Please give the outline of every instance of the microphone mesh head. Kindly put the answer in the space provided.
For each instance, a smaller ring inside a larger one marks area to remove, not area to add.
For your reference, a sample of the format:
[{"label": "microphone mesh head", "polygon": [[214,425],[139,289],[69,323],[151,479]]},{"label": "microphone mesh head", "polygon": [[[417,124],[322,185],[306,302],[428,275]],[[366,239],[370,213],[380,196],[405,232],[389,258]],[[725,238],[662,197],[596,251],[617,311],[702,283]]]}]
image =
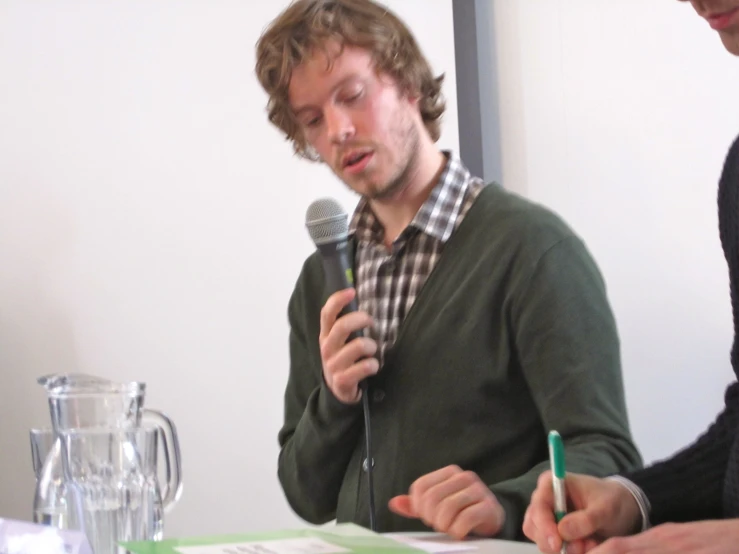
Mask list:
[{"label": "microphone mesh head", "polygon": [[317,245],[344,240],[348,237],[348,216],[339,203],[333,199],[329,198],[315,200],[309,207],[306,214],[306,226],[313,242]]}]

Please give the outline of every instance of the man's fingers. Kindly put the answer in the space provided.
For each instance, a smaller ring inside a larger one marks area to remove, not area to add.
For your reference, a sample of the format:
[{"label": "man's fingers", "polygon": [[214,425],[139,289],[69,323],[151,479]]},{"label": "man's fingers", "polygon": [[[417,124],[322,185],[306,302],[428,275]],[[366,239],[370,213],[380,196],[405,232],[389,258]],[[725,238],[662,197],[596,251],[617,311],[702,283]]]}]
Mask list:
[{"label": "man's fingers", "polygon": [[356,363],[344,371],[333,375],[333,384],[336,389],[342,392],[341,396],[345,397],[354,396],[356,393],[356,389],[360,381],[372,375],[376,374],[379,369],[379,363],[376,358],[367,358]]},{"label": "man's fingers", "polygon": [[531,504],[525,513],[522,529],[525,535],[539,547],[540,551],[546,554],[554,554],[554,551],[550,552],[546,543],[546,536],[538,530],[532,518],[531,509]]},{"label": "man's fingers", "polygon": [[[430,500],[436,499],[440,500],[444,495],[452,493],[464,488],[465,484],[458,482],[447,482],[453,477],[464,472],[457,466],[446,466],[446,467],[425,475],[416,480],[410,487],[410,493],[411,501],[414,511],[424,516],[428,510],[427,506],[430,505]],[[440,485],[444,485],[435,491],[433,498],[429,498],[427,494],[431,489]]]},{"label": "man's fingers", "polygon": [[655,548],[650,548],[656,545],[645,544],[638,535],[631,537],[616,537],[609,539],[589,552],[593,554],[627,554],[639,552],[653,552],[656,554],[672,554],[672,552],[680,552],[677,550],[669,549],[663,549],[657,544]]},{"label": "man's fingers", "polygon": [[601,526],[601,517],[598,510],[580,510],[567,515],[560,521],[557,527],[560,535],[564,541],[584,540],[595,535]]},{"label": "man's fingers", "polygon": [[[433,521],[434,527],[442,531],[448,530],[451,526],[459,517],[463,511],[481,501],[484,497],[473,489],[469,487],[457,491],[446,494],[437,500],[435,497],[425,499],[423,503],[424,509],[429,511],[433,510]],[[427,492],[427,496],[435,494],[437,490],[447,486],[451,479],[434,487]]]},{"label": "man's fingers", "polygon": [[331,330],[342,309],[354,298],[356,293],[355,289],[351,288],[333,293],[327,300],[320,313],[320,331],[319,340],[323,341]]},{"label": "man's fingers", "polygon": [[[590,539],[587,541],[582,541],[578,540],[567,543],[566,550],[567,554],[584,554],[587,552],[586,545]],[[557,550],[557,554],[561,551]]]},{"label": "man's fingers", "polygon": [[416,512],[412,509],[410,497],[409,495],[400,495],[390,499],[388,506],[391,511],[403,517],[410,518],[416,518],[417,516]]},{"label": "man's fingers", "polygon": [[458,540],[462,539],[469,535],[474,529],[485,523],[486,518],[489,517],[489,509],[483,502],[478,502],[467,506],[458,513],[446,531],[446,533]]},{"label": "man's fingers", "polygon": [[351,288],[336,292],[329,297],[321,311],[320,318],[321,323],[319,342],[324,376],[329,389],[343,403],[355,403],[359,397],[357,386],[362,379],[376,373],[378,369],[378,361],[370,357],[377,352],[377,345],[374,340],[360,335],[347,344],[349,335],[356,331],[372,326],[373,321],[370,315],[363,311],[354,311],[339,317],[339,315],[345,307],[356,295],[355,289]]},{"label": "man's fingers", "polygon": [[528,511],[532,532],[536,538],[535,542],[540,545],[540,549],[544,544],[552,552],[559,552],[561,544],[559,533],[553,512],[553,508],[544,502],[538,500],[532,501]]},{"label": "man's fingers", "polygon": [[554,516],[553,495],[551,471],[547,470],[540,475],[538,479],[537,487],[532,494],[530,503],[526,513],[526,518],[524,524],[524,533],[537,544],[542,552],[555,554],[560,551],[561,541]]},{"label": "man's fingers", "polygon": [[464,470],[454,464],[440,469],[424,475],[413,482],[410,488],[411,495],[419,495],[425,493],[429,488],[445,481],[451,477],[460,473]]},{"label": "man's fingers", "polygon": [[373,321],[370,315],[365,312],[352,312],[343,316],[334,322],[332,327],[320,342],[321,348],[321,354],[324,361],[329,359],[343,348],[352,332],[361,330],[372,325]]},{"label": "man's fingers", "polygon": [[327,371],[333,375],[342,371],[351,366],[361,359],[374,356],[377,350],[377,343],[370,338],[364,337],[358,337],[340,348],[333,356],[325,360],[324,365]]},{"label": "man's fingers", "polygon": [[549,491],[551,495],[552,487],[552,475],[551,470],[544,470],[539,476],[537,482],[537,487],[534,493],[545,491]]}]

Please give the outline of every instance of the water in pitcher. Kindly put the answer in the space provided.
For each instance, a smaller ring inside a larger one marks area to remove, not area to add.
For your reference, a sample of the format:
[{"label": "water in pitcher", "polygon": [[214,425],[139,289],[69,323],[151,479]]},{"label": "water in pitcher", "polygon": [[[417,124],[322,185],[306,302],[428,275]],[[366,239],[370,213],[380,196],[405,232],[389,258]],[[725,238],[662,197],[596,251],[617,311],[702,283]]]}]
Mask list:
[{"label": "water in pitcher", "polygon": [[156,475],[151,469],[152,465],[147,462],[146,439],[157,435],[151,428],[119,431],[97,430],[76,431],[62,434],[68,478],[65,484],[65,499],[69,507],[70,521],[68,527],[81,530],[86,534],[95,554],[115,554],[125,551],[116,545],[120,541],[157,540],[162,539],[163,503]]},{"label": "water in pitcher", "polygon": [[[70,517],[71,511],[76,509],[75,501],[79,498],[83,507],[89,505],[96,509],[118,510],[117,506],[125,503],[116,492],[106,492],[106,488],[118,490],[125,486],[129,488],[125,494],[129,499],[150,498],[146,502],[152,507],[141,516],[132,515],[128,530],[145,529],[149,531],[141,539],[160,540],[163,535],[164,500],[158,480],[158,459],[159,435],[156,428],[150,426],[124,433],[93,430],[87,433],[74,433],[65,441],[72,458],[69,462],[70,477],[77,481],[81,492],[76,496],[68,490],[69,484],[65,483],[60,466],[54,466],[44,463],[51,451],[57,450],[57,457],[63,456],[62,444],[56,441],[52,429],[32,429],[30,433],[32,460],[36,478],[44,486],[37,486],[32,521],[62,529],[81,528],[80,517]],[[134,540],[128,535],[123,535],[120,540]],[[91,527],[98,527],[93,518],[90,522]],[[121,517],[116,517],[115,521],[121,521]],[[116,462],[111,462],[111,454]],[[136,480],[144,479],[142,484]]]},{"label": "water in pitcher", "polygon": [[[85,523],[86,533],[95,554],[116,554],[125,550],[116,546],[119,541],[142,540],[149,539],[150,535],[142,530],[156,525],[143,505],[127,505],[114,499],[103,499],[93,504],[87,504],[85,512]],[[153,540],[161,540],[161,535]]]},{"label": "water in pitcher", "polygon": [[125,532],[125,528],[136,528],[138,523],[134,520],[139,519],[140,507],[123,507],[120,502],[110,501],[102,501],[94,505],[86,505],[85,523],[86,533],[95,554],[113,554],[118,551],[116,546],[120,540],[129,540],[129,534]]},{"label": "water in pitcher", "polygon": [[52,526],[60,529],[64,529],[68,528],[68,522],[66,509],[50,509],[43,507],[43,508],[35,510],[33,514],[33,522]]}]

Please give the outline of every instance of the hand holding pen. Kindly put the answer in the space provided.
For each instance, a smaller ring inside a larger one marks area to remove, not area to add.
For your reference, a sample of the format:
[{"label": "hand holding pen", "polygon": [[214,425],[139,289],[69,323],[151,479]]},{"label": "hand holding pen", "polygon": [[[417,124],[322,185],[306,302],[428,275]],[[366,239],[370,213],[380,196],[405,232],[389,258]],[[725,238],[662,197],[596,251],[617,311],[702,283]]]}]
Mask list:
[{"label": "hand holding pen", "polygon": [[551,469],[541,474],[524,519],[523,530],[525,535],[537,545],[541,552],[548,554],[560,554],[566,550],[567,554],[581,554],[592,550],[609,537],[628,535],[637,531],[641,525],[641,514],[638,505],[627,488],[615,481],[580,474],[566,473],[563,441],[557,432],[549,434],[550,461]]}]

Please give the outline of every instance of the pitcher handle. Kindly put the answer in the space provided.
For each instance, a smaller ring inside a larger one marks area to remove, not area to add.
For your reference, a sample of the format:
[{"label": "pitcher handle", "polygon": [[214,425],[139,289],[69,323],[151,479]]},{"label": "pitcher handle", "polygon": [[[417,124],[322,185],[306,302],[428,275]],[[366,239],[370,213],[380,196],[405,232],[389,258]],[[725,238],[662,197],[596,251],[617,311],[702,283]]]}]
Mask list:
[{"label": "pitcher handle", "polygon": [[162,502],[165,513],[169,512],[170,508],[179,500],[182,492],[182,475],[181,454],[178,436],[175,424],[171,419],[162,412],[158,410],[148,409],[144,409],[142,417],[153,421],[159,429],[164,439],[164,453],[166,478],[167,482],[162,492]]}]

